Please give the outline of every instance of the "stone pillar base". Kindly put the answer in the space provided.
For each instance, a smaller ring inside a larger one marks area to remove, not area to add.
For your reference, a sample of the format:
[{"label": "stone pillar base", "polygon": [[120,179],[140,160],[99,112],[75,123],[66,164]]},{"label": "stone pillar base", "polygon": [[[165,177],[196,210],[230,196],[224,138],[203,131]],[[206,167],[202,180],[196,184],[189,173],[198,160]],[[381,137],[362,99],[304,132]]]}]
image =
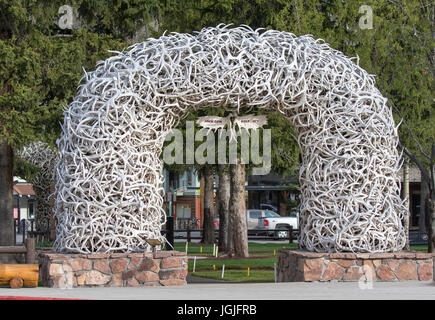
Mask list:
[{"label": "stone pillar base", "polygon": [[316,253],[299,250],[280,249],[278,256],[278,282],[283,282],[336,281],[392,281],[415,280],[426,281],[433,280],[434,260],[435,254],[416,252],[374,253]]},{"label": "stone pillar base", "polygon": [[110,287],[166,286],[181,285],[185,285],[188,265],[186,253],[174,251],[158,251],[153,253],[149,252],[145,253],[82,254],[41,253],[38,258],[40,274],[39,278],[44,286],[58,288],[91,287],[97,286]]}]

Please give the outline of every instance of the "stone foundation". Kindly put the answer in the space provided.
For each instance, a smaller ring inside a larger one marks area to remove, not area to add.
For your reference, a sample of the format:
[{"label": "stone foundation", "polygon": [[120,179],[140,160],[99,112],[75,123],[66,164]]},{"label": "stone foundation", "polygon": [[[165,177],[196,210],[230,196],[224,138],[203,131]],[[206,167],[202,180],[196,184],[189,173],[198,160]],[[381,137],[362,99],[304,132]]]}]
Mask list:
[{"label": "stone foundation", "polygon": [[435,254],[416,252],[374,253],[365,253],[361,254],[349,253],[316,253],[298,250],[281,249],[278,255],[278,282],[331,281],[392,281],[415,280],[426,281],[433,280],[434,268],[434,258]]},{"label": "stone foundation", "polygon": [[40,273],[39,278],[44,286],[58,288],[91,287],[97,286],[112,287],[162,286],[185,285],[188,265],[187,261],[187,257],[185,253],[174,251],[156,251],[158,252],[136,253],[94,254],[74,254],[42,253],[38,256]]}]

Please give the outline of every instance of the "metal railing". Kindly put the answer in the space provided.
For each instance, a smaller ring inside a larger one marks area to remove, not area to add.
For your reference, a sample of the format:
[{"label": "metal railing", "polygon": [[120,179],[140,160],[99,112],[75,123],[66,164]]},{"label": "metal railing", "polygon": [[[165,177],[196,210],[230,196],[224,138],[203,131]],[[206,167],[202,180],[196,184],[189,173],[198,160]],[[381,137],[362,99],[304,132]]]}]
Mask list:
[{"label": "metal railing", "polygon": [[[26,241],[26,238],[34,238],[36,242],[50,242],[50,230],[44,231],[35,231],[34,228],[35,223],[33,219],[23,219],[19,222],[18,219],[14,219],[14,245],[20,244],[24,245]],[[21,239],[17,244],[18,235],[22,235]]]}]

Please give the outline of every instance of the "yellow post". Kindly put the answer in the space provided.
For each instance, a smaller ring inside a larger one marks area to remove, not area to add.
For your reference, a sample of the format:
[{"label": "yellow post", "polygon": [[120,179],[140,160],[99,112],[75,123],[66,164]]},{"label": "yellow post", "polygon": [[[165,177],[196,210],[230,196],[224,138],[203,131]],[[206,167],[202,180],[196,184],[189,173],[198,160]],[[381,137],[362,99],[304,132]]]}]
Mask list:
[{"label": "yellow post", "polygon": [[248,267],[248,278],[250,275],[250,267]]}]

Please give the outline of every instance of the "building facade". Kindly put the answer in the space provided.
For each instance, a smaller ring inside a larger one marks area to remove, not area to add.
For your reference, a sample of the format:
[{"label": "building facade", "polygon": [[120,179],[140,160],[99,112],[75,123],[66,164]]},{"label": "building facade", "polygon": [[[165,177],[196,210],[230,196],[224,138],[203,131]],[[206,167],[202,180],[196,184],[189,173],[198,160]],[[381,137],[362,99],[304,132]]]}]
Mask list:
[{"label": "building facade", "polygon": [[31,220],[35,218],[35,210],[36,206],[35,193],[31,184],[20,178],[14,176],[13,195],[14,204],[13,213],[14,217],[19,233],[23,232],[21,230],[22,225],[17,223],[22,221],[23,219],[27,220]]}]

